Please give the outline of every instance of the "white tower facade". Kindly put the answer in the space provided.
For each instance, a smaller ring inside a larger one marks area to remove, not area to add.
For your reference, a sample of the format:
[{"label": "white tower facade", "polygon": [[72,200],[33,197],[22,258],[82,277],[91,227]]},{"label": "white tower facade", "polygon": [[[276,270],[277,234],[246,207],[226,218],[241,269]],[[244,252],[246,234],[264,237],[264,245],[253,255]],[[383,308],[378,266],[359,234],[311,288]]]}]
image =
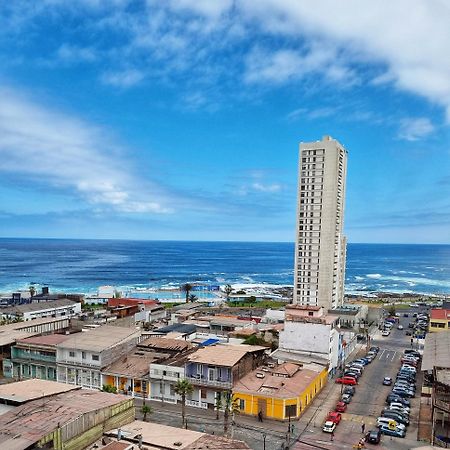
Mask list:
[{"label": "white tower facade", "polygon": [[321,141],[300,144],[298,197],[297,234],[295,256],[294,288],[293,303],[306,306],[322,306],[326,311],[343,305],[346,255],[346,239],[343,233],[346,176],[347,170],[347,150],[336,140],[326,135]]}]

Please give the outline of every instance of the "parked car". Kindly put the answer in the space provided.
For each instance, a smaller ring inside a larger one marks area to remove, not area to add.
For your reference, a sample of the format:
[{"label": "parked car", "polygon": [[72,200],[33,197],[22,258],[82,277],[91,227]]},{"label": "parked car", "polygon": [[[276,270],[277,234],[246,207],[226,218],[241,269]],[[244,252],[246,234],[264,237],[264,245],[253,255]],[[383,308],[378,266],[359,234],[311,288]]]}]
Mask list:
[{"label": "parked car", "polygon": [[359,379],[360,375],[359,373],[349,370],[348,370],[344,372],[344,377],[352,377],[356,379],[357,380]]},{"label": "parked car", "polygon": [[330,433],[334,432],[334,431],[336,427],[336,423],[331,421],[326,421],[322,428],[324,432]]},{"label": "parked car", "polygon": [[380,443],[381,437],[381,433],[380,429],[375,429],[377,430],[371,430],[367,433],[366,437],[366,441],[372,444],[376,444]]},{"label": "parked car", "polygon": [[335,423],[336,423],[336,425],[340,423],[342,417],[341,413],[334,411],[330,411],[327,416],[326,421],[331,421]]},{"label": "parked car", "polygon": [[387,330],[383,330],[381,334],[382,336],[386,337],[390,335],[390,331]]},{"label": "parked car", "polygon": [[379,427],[381,433],[387,435],[397,437],[404,438],[406,434],[405,430],[401,430],[401,429],[397,427],[393,428],[389,428],[388,426],[383,425]]},{"label": "parked car", "polygon": [[383,382],[382,384],[386,386],[390,386],[392,383],[392,378],[390,377],[384,377]]},{"label": "parked car", "polygon": [[388,407],[383,410],[384,411],[386,411],[391,410],[399,413],[408,417],[409,419],[409,411],[402,407],[400,407],[389,405]]},{"label": "parked car", "polygon": [[410,411],[410,407],[407,406],[400,402],[392,402],[388,405],[391,407],[396,407],[405,410],[405,412],[409,413]]},{"label": "parked car", "polygon": [[354,386],[346,385],[343,390],[344,395],[345,394],[349,394],[353,396],[354,395],[356,390]]},{"label": "parked car", "polygon": [[383,411],[382,416],[385,417],[393,419],[397,422],[401,424],[403,424],[407,426],[409,425],[409,417],[407,417],[397,412],[393,411]]},{"label": "parked car", "polygon": [[386,403],[390,404],[392,402],[396,402],[401,403],[406,406],[410,407],[410,403],[409,399],[402,397],[398,395],[392,393],[388,395],[386,399]]},{"label": "parked car", "polygon": [[402,424],[400,424],[393,419],[381,416],[377,418],[377,427],[385,426],[390,427],[397,427],[400,429],[406,430],[406,426]]},{"label": "parked car", "polygon": [[336,383],[341,384],[352,385],[356,385],[357,383],[357,382],[356,378],[347,376],[343,376],[345,377],[338,378],[336,379]]},{"label": "parked car", "polygon": [[420,359],[421,356],[419,352],[415,350],[411,349],[405,349],[404,352],[405,355],[411,355],[415,356]]},{"label": "parked car", "polygon": [[398,325],[397,329],[398,327],[398,330],[403,330],[403,328],[404,330],[403,325],[399,324],[401,325]]},{"label": "parked car", "polygon": [[347,408],[347,404],[341,401],[339,402],[338,402],[335,408],[336,411],[341,413],[345,412]]},{"label": "parked car", "polygon": [[404,313],[403,316],[404,317],[409,317],[409,314],[408,313]]},{"label": "parked car", "polygon": [[408,336],[412,336],[412,332],[408,330],[406,330],[405,335]]},{"label": "parked car", "polygon": [[395,387],[392,391],[392,393],[405,398],[412,398],[415,396],[414,392],[399,387]]},{"label": "parked car", "polygon": [[353,397],[349,394],[343,394],[341,398],[341,401],[347,404],[349,404],[351,402],[352,398]]},{"label": "parked car", "polygon": [[369,351],[371,352],[373,351],[377,353],[378,353],[380,349],[381,348],[377,346],[374,346],[370,347]]}]

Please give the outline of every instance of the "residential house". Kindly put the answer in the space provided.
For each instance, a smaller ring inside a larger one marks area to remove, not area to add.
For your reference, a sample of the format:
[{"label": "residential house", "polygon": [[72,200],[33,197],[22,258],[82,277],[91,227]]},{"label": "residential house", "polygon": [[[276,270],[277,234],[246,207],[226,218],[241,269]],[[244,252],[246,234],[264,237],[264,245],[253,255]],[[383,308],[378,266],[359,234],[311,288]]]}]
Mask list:
[{"label": "residential house", "polygon": [[16,378],[35,378],[56,381],[56,345],[67,340],[71,336],[63,334],[50,334],[52,335],[36,336],[18,340],[16,344],[11,349],[11,370],[8,376]]},{"label": "residential house", "polygon": [[245,376],[233,386],[233,397],[239,407],[240,413],[256,416],[261,413],[263,417],[278,420],[286,420],[298,418],[321,390],[327,381],[327,368],[316,364],[310,364],[306,365],[290,363],[277,364],[273,362],[268,362]]},{"label": "residential house", "polygon": [[93,389],[102,389],[101,371],[116,360],[129,353],[136,345],[140,335],[140,331],[133,328],[128,328],[105,325],[88,331],[73,334],[65,341],[57,345],[57,380],[65,383],[74,384]]},{"label": "residential house", "polygon": [[266,348],[260,346],[217,344],[200,348],[188,357],[185,367],[185,376],[194,386],[194,390],[187,402],[188,405],[204,408],[213,408],[216,402],[216,398],[219,392],[231,390],[234,384],[245,375],[260,365],[264,361]]}]

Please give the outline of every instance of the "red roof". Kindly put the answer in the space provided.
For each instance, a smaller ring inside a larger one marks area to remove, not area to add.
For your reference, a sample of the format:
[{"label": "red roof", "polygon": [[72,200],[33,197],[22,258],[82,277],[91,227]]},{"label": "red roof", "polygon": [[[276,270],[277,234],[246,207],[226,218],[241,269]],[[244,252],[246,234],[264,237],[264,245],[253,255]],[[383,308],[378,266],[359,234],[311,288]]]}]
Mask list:
[{"label": "red roof", "polygon": [[431,319],[438,319],[445,320],[448,318],[450,318],[450,310],[448,309],[432,309],[431,312]]},{"label": "red roof", "polygon": [[19,344],[27,344],[44,345],[55,346],[71,337],[70,335],[56,334],[49,335],[37,336],[21,339],[16,342]]}]

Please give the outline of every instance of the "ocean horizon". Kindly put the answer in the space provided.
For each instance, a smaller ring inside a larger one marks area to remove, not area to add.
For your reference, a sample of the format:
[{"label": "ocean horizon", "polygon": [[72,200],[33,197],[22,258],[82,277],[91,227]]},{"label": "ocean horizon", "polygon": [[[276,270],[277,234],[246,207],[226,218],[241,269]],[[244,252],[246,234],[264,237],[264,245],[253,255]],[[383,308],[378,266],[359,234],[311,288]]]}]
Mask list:
[{"label": "ocean horizon", "polygon": [[[125,292],[148,288],[175,287],[187,282],[210,284],[260,284],[293,285],[294,242],[203,241],[135,240],[39,238],[0,238],[0,292],[5,293],[27,288],[32,284],[50,287],[51,292],[95,292],[100,285],[112,285]],[[399,244],[349,243],[347,249],[346,294],[366,294],[377,292],[432,294],[437,295],[450,293],[450,244]]]}]

